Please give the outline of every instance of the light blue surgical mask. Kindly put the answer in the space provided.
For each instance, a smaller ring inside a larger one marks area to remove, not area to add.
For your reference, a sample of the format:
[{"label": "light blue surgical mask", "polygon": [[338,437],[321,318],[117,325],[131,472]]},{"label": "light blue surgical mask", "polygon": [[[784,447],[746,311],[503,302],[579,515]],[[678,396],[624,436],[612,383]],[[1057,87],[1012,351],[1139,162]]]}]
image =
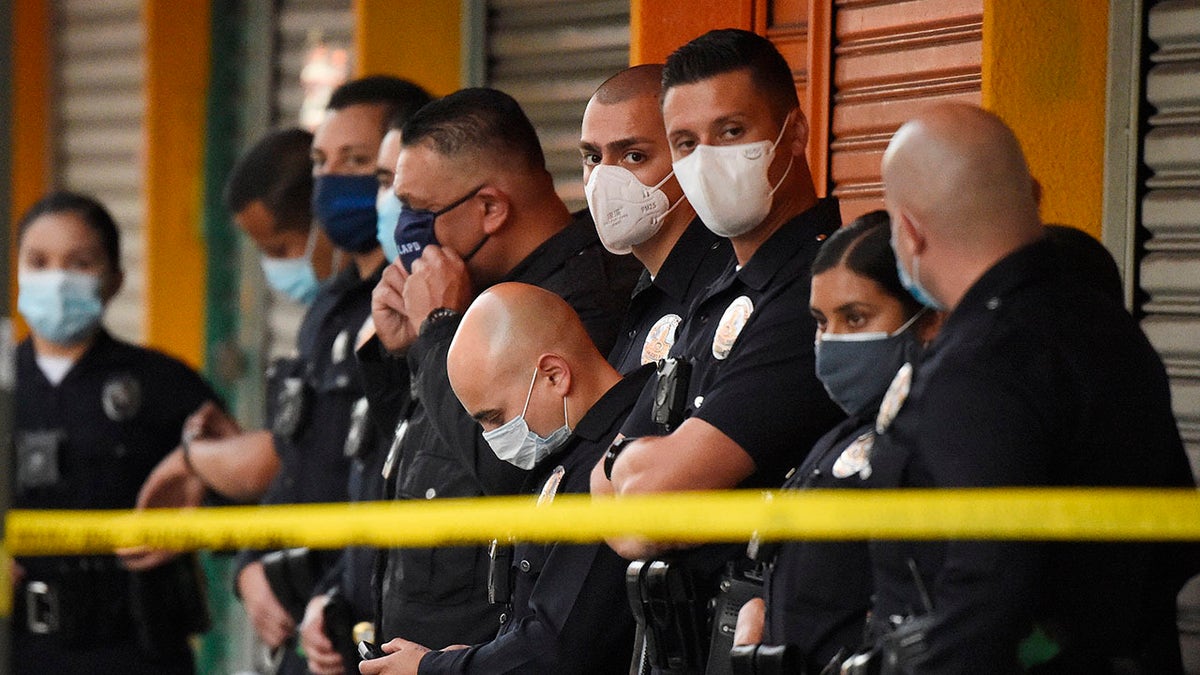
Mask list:
[{"label": "light blue surgical mask", "polygon": [[498,458],[525,470],[531,470],[543,459],[562,446],[571,434],[568,422],[567,402],[564,396],[564,425],[543,438],[530,429],[525,419],[538,371],[535,369],[524,408],[521,414],[497,428],[483,433],[484,438]]},{"label": "light blue surgical mask", "polygon": [[103,304],[100,294],[100,278],[94,275],[75,271],[57,270],[20,270],[18,280],[19,284],[18,309],[34,333],[45,340],[60,345],[74,345],[86,339],[98,326],[103,313]]},{"label": "light blue surgical mask", "polygon": [[377,238],[388,261],[393,263],[399,255],[395,234],[403,207],[402,203],[390,189],[379,193],[376,201],[377,223]]},{"label": "light blue surgical mask", "polygon": [[317,231],[316,227],[311,227],[304,254],[297,258],[274,258],[265,256],[261,257],[261,264],[268,286],[302,304],[311,303],[320,287],[312,265],[312,258],[316,243]]},{"label": "light blue surgical mask", "polygon": [[890,243],[895,257],[897,271],[901,284],[917,302],[924,306],[937,311],[944,311],[945,307],[928,293],[919,280],[920,275],[919,268],[919,256],[914,254],[912,258],[913,272],[911,276],[901,262],[896,243],[895,230],[893,229]]}]

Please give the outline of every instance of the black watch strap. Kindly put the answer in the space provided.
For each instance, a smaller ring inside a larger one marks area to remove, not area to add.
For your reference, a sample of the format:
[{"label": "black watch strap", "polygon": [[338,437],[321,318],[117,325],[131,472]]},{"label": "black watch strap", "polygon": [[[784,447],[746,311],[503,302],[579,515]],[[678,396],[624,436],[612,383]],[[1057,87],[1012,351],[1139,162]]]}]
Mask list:
[{"label": "black watch strap", "polygon": [[603,469],[605,477],[611,481],[613,467],[617,458],[624,449],[632,442],[639,439],[636,437],[622,437],[611,444],[605,453],[603,459]]},{"label": "black watch strap", "polygon": [[443,321],[459,316],[459,312],[449,308],[441,307],[433,310],[429,314],[422,322],[418,332],[423,335],[433,326]]}]

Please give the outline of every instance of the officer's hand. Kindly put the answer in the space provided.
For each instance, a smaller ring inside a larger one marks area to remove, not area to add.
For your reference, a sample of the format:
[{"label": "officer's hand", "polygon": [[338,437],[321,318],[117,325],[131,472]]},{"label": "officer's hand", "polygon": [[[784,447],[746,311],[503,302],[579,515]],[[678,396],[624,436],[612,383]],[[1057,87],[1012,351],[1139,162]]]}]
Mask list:
[{"label": "officer's hand", "polygon": [[752,598],[743,605],[739,612],[735,630],[734,641],[734,646],[761,644],[765,617],[765,601],[761,598]]},{"label": "officer's hand", "polygon": [[421,660],[430,649],[422,645],[399,638],[395,638],[380,647],[387,656],[360,662],[359,669],[363,675],[416,675]]},{"label": "officer's hand", "polygon": [[277,649],[295,631],[295,622],[275,597],[271,591],[261,562],[254,562],[244,567],[237,579],[237,587],[246,611],[259,638],[271,649]]},{"label": "officer's hand", "polygon": [[393,353],[403,352],[415,340],[419,323],[416,327],[409,323],[405,308],[404,293],[409,275],[398,260],[385,268],[380,281],[372,292],[371,311],[376,333],[385,349]]},{"label": "officer's hand", "polygon": [[182,448],[178,448],[166,456],[149,474],[139,491],[136,502],[136,509],[155,508],[178,508],[198,506],[202,503],[206,490],[202,481],[192,473],[183,458]]},{"label": "officer's hand", "polygon": [[126,569],[132,571],[143,571],[157,567],[177,557],[180,553],[176,551],[157,549],[141,546],[118,549],[115,552],[121,565]]},{"label": "officer's hand", "polygon": [[207,401],[188,417],[183,426],[183,434],[187,437],[194,439],[201,439],[224,438],[238,434],[243,431],[237,421],[223,410],[214,401]]},{"label": "officer's hand", "polygon": [[404,289],[405,310],[410,324],[418,327],[433,310],[445,307],[462,313],[470,305],[472,298],[472,284],[464,262],[454,251],[440,246],[432,245],[424,249],[420,258],[413,262],[412,270]]},{"label": "officer's hand", "polygon": [[324,609],[329,601],[329,595],[322,594],[313,597],[309,602],[299,629],[302,645],[308,660],[309,671],[315,675],[341,675],[345,672],[341,654],[337,652],[325,632],[324,621]]}]

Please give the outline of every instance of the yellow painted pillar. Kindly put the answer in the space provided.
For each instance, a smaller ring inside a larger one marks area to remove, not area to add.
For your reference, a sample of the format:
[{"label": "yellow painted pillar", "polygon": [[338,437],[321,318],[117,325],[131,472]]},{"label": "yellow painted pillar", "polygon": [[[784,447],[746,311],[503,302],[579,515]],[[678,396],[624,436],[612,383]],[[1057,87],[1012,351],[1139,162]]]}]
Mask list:
[{"label": "yellow painted pillar", "polygon": [[1108,3],[1090,0],[984,0],[982,94],[983,106],[999,114],[1015,131],[1028,158],[1032,172],[1043,188],[1042,216],[1045,222],[1071,225],[1100,238],[1101,230],[1104,154]]},{"label": "yellow painted pillar", "polygon": [[427,0],[355,0],[356,76],[382,74],[398,76],[419,84],[438,97],[461,88],[461,2],[431,2]]},{"label": "yellow painted pillar", "polygon": [[[14,228],[22,213],[49,190],[51,182],[51,116],[47,114],[51,104],[52,63],[51,42],[51,10],[49,0],[31,0],[13,3],[12,28],[13,41],[10,46],[13,71],[13,80],[10,91],[12,104],[11,115],[12,168],[11,189],[11,223]],[[20,336],[27,334],[24,325],[16,311],[17,234],[15,229],[11,232],[10,259],[11,278],[9,285],[10,303]]]},{"label": "yellow painted pillar", "polygon": [[146,343],[180,358],[196,368],[203,362],[206,252],[202,234],[202,200],[206,102],[210,63],[210,0],[144,0],[143,15],[146,31],[145,54],[145,176],[144,180],[146,267]]}]

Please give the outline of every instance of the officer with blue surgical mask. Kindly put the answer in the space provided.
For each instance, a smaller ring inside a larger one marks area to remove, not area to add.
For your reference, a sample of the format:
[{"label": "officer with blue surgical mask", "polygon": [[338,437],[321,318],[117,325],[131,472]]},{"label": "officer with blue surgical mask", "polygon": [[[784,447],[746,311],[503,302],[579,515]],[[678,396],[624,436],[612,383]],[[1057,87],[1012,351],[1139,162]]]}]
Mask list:
[{"label": "officer with blue surgical mask", "polygon": [[[18,308],[32,334],[17,347],[13,445],[15,471],[9,473],[16,509],[132,509],[140,486],[152,467],[179,444],[184,422],[193,410],[218,397],[189,366],[155,351],[138,347],[110,335],[102,325],[103,314],[122,284],[118,229],[107,209],[88,196],[58,191],[36,202],[18,224]],[[16,674],[117,672],[186,675],[194,672],[188,634],[203,631],[203,589],[185,579],[196,579],[195,558],[139,548],[85,556],[18,557],[11,565],[13,588],[12,661],[6,665]]]},{"label": "officer with blue surgical mask", "polygon": [[250,238],[260,254],[261,266],[268,286],[296,303],[307,305],[315,298],[320,282],[328,278],[340,265],[342,257],[331,245],[321,228],[313,222],[312,203],[313,183],[311,153],[312,134],[300,128],[289,128],[270,132],[257,141],[236,163],[225,186],[224,201],[236,224]]}]

